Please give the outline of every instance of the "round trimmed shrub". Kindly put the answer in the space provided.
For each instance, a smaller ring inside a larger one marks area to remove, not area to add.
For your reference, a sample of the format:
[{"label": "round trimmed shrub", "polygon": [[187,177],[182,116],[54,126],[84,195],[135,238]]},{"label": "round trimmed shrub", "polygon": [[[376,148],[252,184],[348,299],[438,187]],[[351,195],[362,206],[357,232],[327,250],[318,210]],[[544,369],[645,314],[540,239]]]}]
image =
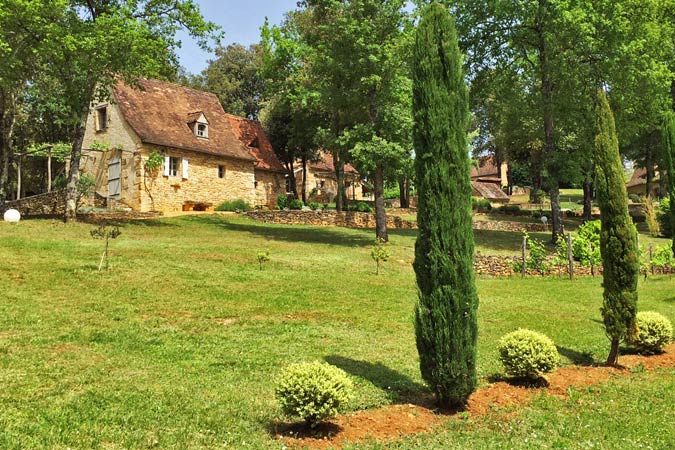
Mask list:
[{"label": "round trimmed shrub", "polygon": [[538,378],[545,374],[553,371],[559,363],[559,354],[553,341],[544,334],[525,329],[519,329],[502,337],[498,343],[498,349],[501,361],[507,374],[514,377],[534,379]]},{"label": "round trimmed shrub", "polygon": [[673,340],[673,326],[669,319],[659,313],[651,311],[646,311],[637,313],[636,321],[637,331],[635,337],[631,340],[631,344],[643,353],[657,353],[662,351],[663,347]]},{"label": "round trimmed shrub", "polygon": [[352,398],[352,382],[344,371],[327,363],[317,362],[303,363],[291,364],[280,373],[276,383],[275,394],[284,412],[292,416],[299,416],[309,424],[313,426],[318,423],[337,414],[339,408]]}]

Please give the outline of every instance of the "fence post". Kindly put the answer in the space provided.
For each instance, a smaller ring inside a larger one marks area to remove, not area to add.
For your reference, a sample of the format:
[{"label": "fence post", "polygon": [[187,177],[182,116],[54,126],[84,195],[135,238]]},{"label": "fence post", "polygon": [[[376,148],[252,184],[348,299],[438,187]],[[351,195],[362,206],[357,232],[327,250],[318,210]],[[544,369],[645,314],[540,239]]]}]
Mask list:
[{"label": "fence post", "polygon": [[571,233],[568,233],[566,238],[567,244],[567,255],[568,259],[569,271],[570,280],[574,280],[574,268],[573,263],[572,242],[572,237]]},{"label": "fence post", "polygon": [[526,273],[526,252],[527,240],[527,236],[523,236],[522,251],[522,262],[521,277],[525,279]]},{"label": "fence post", "polygon": [[653,257],[653,247],[650,243],[649,250],[649,269],[651,274],[654,275],[654,267],[652,263]]}]

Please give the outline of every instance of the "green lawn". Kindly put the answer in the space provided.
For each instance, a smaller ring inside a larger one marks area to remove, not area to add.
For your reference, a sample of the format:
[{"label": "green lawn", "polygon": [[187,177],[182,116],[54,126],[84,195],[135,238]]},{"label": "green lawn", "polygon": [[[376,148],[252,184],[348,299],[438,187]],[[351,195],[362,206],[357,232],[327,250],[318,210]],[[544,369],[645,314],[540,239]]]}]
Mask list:
[{"label": "green lawn", "polygon": [[[25,221],[16,226],[0,222],[0,282],[4,293],[0,309],[0,449],[138,449],[282,448],[268,433],[272,422],[283,419],[273,398],[273,377],[286,363],[323,358],[351,373],[359,395],[349,408],[360,409],[413,399],[426,391],[419,376],[412,321],[416,290],[412,267],[415,232],[392,231],[391,258],[378,278],[370,258],[373,231],[263,225],[241,217],[194,216],[124,224],[121,236],[111,244],[113,270],[100,274],[95,271],[103,244],[89,237],[92,224],[65,225],[56,221]],[[566,401],[542,397],[505,428],[490,417],[466,424],[450,421],[440,434],[411,438],[393,446],[363,445],[358,448],[590,448],[606,430],[630,429],[625,441],[613,436],[607,448],[633,448],[635,442],[652,442],[652,448],[673,448],[673,369],[615,380],[598,394],[584,391]],[[530,327],[550,335],[560,347],[564,363],[601,361],[609,348],[600,323],[601,278],[581,278],[573,283],[556,279],[478,279],[480,306],[479,373],[482,380],[500,371],[494,346],[499,336],[518,327]],[[654,277],[640,284],[640,308],[660,311],[675,320],[675,277]],[[478,248],[485,252],[511,253],[520,236],[478,234]],[[271,259],[263,271],[258,270],[256,251],[270,251]]]}]

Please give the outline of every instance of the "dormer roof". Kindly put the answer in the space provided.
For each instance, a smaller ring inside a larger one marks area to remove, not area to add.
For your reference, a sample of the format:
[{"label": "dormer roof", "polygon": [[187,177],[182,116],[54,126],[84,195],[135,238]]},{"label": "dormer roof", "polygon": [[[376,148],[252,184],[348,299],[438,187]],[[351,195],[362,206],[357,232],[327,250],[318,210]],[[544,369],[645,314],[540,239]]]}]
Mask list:
[{"label": "dormer roof", "polygon": [[188,114],[188,118],[187,122],[188,124],[201,123],[207,124],[209,123],[206,117],[202,111],[196,111],[198,112],[193,112]]}]

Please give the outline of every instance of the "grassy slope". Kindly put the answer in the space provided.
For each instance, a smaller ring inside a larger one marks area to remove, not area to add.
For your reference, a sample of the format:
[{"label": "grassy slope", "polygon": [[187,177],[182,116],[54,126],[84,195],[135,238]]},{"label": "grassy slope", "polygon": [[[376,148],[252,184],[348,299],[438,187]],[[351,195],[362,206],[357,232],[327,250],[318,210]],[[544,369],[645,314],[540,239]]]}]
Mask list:
[{"label": "grassy slope", "polygon": [[[278,448],[268,437],[268,425],[280,416],[273,399],[271,380],[282,364],[323,358],[354,374],[359,396],[352,408],[365,408],[407,399],[423,390],[418,372],[412,325],[412,309],[416,295],[412,268],[414,233],[392,232],[391,258],[378,278],[369,256],[373,233],[357,230],[262,225],[238,217],[197,216],[188,218],[141,222],[124,226],[122,236],[111,245],[113,271],[99,275],[95,270],[102,243],[89,238],[90,224],[66,225],[53,221],[28,221],[16,226],[0,223],[0,283],[5,289],[0,314],[0,448],[214,448],[228,444],[235,448]],[[556,280],[479,280],[480,320],[479,373],[483,378],[499,371],[493,344],[502,334],[522,325],[548,333],[560,346],[566,362],[603,359],[608,348],[600,322],[601,279],[585,278],[572,283]],[[657,310],[675,319],[675,280],[657,276],[641,285],[640,308]],[[450,425],[446,436],[427,437],[428,448],[441,448],[457,439],[488,443],[500,437],[487,422],[474,430]],[[559,418],[549,427],[575,420],[550,398],[523,416],[522,434],[533,424]],[[477,236],[483,252],[511,253],[509,241],[519,242],[519,236]],[[260,272],[254,257],[257,250],[269,250],[273,260]],[[645,391],[670,388],[665,374],[654,383],[636,383]],[[649,413],[673,407],[672,395],[649,407]],[[620,400],[629,387],[619,385],[607,394],[612,402]]]}]

